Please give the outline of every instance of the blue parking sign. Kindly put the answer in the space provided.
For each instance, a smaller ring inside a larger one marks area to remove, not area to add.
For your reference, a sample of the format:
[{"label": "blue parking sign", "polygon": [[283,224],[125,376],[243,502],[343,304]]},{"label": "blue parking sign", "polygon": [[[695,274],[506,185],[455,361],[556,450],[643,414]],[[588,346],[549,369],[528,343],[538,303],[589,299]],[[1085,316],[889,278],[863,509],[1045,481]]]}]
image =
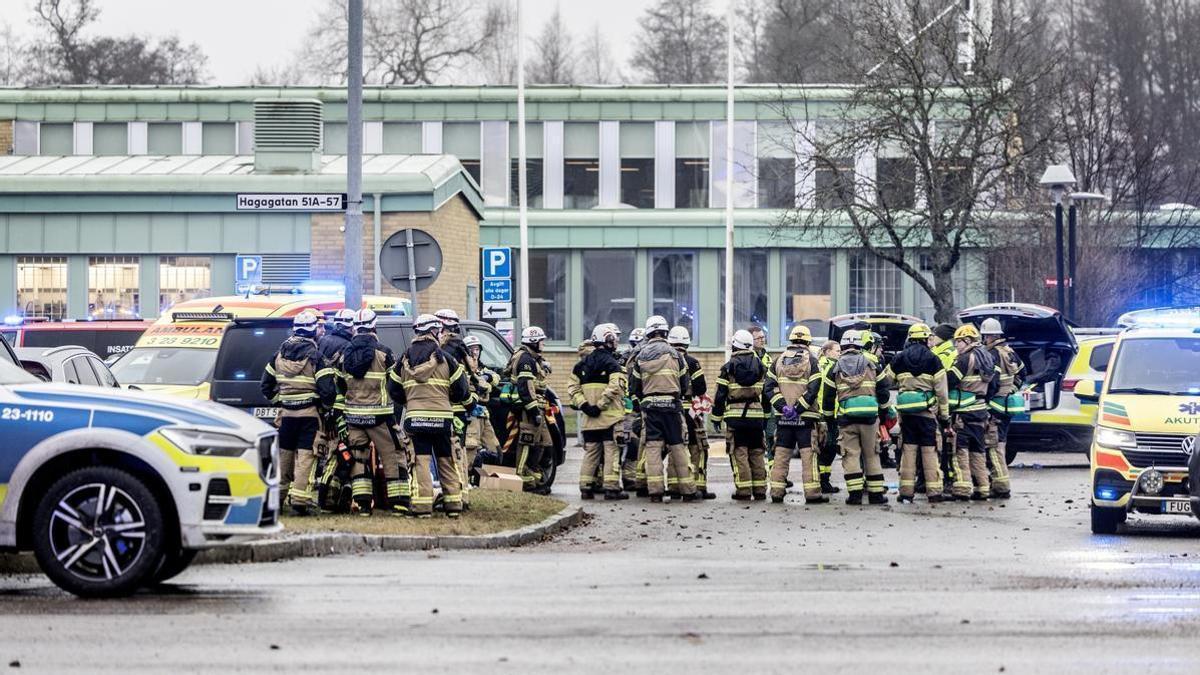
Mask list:
[{"label": "blue parking sign", "polygon": [[262,255],[237,255],[235,259],[235,285],[260,285],[262,281]]},{"label": "blue parking sign", "polygon": [[512,283],[511,279],[484,279],[482,287],[482,301],[486,303],[512,303]]},{"label": "blue parking sign", "polygon": [[505,247],[488,247],[482,249],[482,278],[487,279],[511,279],[511,248]]}]

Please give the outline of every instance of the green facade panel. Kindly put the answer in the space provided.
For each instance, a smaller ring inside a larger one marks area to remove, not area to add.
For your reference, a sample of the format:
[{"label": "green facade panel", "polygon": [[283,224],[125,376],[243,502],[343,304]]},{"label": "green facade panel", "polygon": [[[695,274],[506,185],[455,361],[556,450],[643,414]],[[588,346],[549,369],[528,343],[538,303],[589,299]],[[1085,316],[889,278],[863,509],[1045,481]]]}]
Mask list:
[{"label": "green facade panel", "polygon": [[175,118],[168,118],[168,106],[163,103],[137,103],[137,119],[145,121],[161,121]]},{"label": "green facade panel", "polygon": [[115,223],[114,216],[110,214],[86,214],[80,216],[79,233],[79,251],[89,253],[107,253],[114,252],[117,243],[115,239]]},{"label": "green facade panel", "polygon": [[[202,121],[222,122],[230,120],[229,111],[229,105],[222,103],[200,103],[196,105],[197,114],[197,118],[192,118]],[[174,119],[174,115],[178,114],[174,109],[170,113]]]},{"label": "green facade panel", "polygon": [[[67,118],[73,121],[82,121],[101,122],[106,121],[106,106],[102,103],[79,103],[74,106],[73,110],[66,106],[64,111],[71,116]],[[55,112],[57,119],[57,108]]]},{"label": "green facade panel", "polygon": [[105,105],[105,111],[104,118],[109,121],[138,121],[137,111],[138,105],[131,103],[109,103]]},{"label": "green facade panel", "polygon": [[194,103],[179,103],[167,106],[166,119],[170,120],[187,121],[194,121],[199,119],[199,105]]},{"label": "green facade panel", "polygon": [[72,122],[77,120],[76,109],[75,105],[71,104],[50,104],[45,107],[44,115],[42,119],[47,122]]}]

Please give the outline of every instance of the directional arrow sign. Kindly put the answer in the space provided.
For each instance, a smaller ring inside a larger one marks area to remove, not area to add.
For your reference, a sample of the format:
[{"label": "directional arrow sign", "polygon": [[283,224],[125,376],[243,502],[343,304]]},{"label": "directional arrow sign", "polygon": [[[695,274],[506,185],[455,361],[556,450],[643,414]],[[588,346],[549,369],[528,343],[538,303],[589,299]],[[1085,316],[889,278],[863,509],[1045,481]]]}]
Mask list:
[{"label": "directional arrow sign", "polygon": [[512,318],[513,314],[513,307],[511,302],[484,302],[482,316],[486,319],[505,319]]}]

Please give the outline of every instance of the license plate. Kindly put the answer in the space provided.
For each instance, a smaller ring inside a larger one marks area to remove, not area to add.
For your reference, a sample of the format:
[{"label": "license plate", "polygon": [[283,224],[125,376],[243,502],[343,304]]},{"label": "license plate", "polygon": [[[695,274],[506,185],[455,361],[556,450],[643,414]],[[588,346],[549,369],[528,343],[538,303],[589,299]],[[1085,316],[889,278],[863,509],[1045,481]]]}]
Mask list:
[{"label": "license plate", "polygon": [[279,408],[271,407],[255,407],[253,410],[253,416],[262,419],[274,419],[277,415],[279,411]]},{"label": "license plate", "polygon": [[279,487],[275,486],[269,489],[268,496],[268,508],[273,511],[278,511],[280,506],[280,500]]},{"label": "license plate", "polygon": [[1168,501],[1164,503],[1164,513],[1169,514],[1175,514],[1192,515],[1192,510],[1191,503],[1188,501]]}]

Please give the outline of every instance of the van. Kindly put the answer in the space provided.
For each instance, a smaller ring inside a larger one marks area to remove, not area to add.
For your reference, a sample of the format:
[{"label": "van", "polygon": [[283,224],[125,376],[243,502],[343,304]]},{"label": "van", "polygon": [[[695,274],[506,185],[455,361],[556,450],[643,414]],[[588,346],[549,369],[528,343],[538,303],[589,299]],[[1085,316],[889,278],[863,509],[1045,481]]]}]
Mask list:
[{"label": "van", "polygon": [[132,349],[142,335],[154,323],[149,320],[42,321],[32,320],[6,321],[1,333],[13,348],[31,347],[48,349],[70,345],[80,346],[94,353],[103,360],[119,356]]},{"label": "van", "polygon": [[1099,386],[1092,380],[1083,380],[1075,386],[1075,396],[1099,404],[1099,415],[1090,447],[1091,492],[1091,529],[1094,534],[1113,534],[1130,513],[1157,515],[1189,515],[1193,510],[1188,487],[1188,464],[1196,450],[1196,435],[1200,428],[1200,321],[1193,327],[1133,327],[1118,335],[1104,379]]},{"label": "van", "polygon": [[873,331],[883,338],[883,353],[887,360],[904,349],[909,328],[913,325],[923,321],[914,316],[892,313],[874,312],[838,315],[829,320],[828,340],[839,341],[845,332],[852,329]]}]

